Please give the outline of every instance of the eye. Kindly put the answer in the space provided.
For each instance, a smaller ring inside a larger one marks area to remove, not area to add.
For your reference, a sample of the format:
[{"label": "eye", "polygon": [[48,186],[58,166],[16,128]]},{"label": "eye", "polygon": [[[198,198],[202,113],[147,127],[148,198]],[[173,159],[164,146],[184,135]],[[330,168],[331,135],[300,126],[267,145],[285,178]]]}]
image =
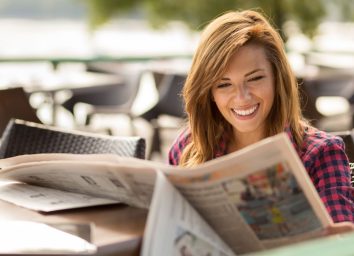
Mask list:
[{"label": "eye", "polygon": [[220,84],[215,87],[219,88],[225,88],[231,85],[231,83],[222,83],[224,84]]},{"label": "eye", "polygon": [[258,76],[253,77],[248,80],[247,81],[247,82],[251,82],[260,80],[264,78],[266,76],[260,75]]}]

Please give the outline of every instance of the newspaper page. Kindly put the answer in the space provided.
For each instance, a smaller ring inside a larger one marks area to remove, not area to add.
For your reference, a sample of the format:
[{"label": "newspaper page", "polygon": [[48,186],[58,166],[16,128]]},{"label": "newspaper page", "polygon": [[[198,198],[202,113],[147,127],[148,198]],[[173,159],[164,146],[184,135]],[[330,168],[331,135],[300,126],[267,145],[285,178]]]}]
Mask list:
[{"label": "newspaper page", "polygon": [[0,199],[8,201],[24,207],[46,212],[90,206],[117,203],[121,202],[137,207],[148,208],[153,194],[157,169],[180,171],[182,168],[170,166],[162,163],[139,159],[105,154],[92,154],[88,155],[74,154],[38,154],[36,155],[26,155],[0,160]]},{"label": "newspaper page", "polygon": [[201,165],[194,169],[187,172],[167,172],[167,176],[176,187],[235,253],[246,253],[303,240],[319,234],[322,228],[330,224],[331,220],[304,168],[288,138],[284,133],[264,140],[245,149],[214,160]]},{"label": "newspaper page", "polygon": [[183,197],[171,184],[160,171],[157,176],[157,180],[145,230],[141,254],[142,256],[169,255],[173,256],[198,255],[218,256],[235,255]]},{"label": "newspaper page", "polygon": [[85,207],[120,203],[120,201],[92,196],[84,194],[74,193],[64,191],[50,188],[32,185],[14,181],[16,182],[0,182],[0,199],[11,202],[11,203],[30,209],[38,211],[47,212],[69,209]]},{"label": "newspaper page", "polygon": [[[0,165],[2,169],[0,172],[0,177],[2,181],[0,185],[0,199],[6,200],[21,206],[41,211],[52,211],[97,205],[109,204],[122,202],[139,207],[147,208],[150,202],[155,181],[155,170],[152,163],[148,164],[146,160],[123,158],[108,156],[77,155],[73,156],[56,154],[45,154],[43,155],[29,158],[26,156],[9,160],[5,163],[0,159]],[[28,158],[25,160],[33,162],[27,162],[21,158]],[[15,165],[8,164],[10,160]]]}]

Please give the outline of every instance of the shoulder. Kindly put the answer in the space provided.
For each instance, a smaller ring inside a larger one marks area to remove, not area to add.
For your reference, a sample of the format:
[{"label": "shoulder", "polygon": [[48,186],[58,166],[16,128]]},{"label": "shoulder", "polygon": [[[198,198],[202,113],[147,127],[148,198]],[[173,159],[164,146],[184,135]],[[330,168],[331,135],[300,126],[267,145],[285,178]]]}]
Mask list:
[{"label": "shoulder", "polygon": [[349,164],[347,156],[345,152],[345,146],[343,140],[339,137],[317,129],[312,127],[310,127],[305,130],[304,139],[301,150],[300,156],[304,164],[310,175],[316,175],[324,174],[328,171],[334,170],[336,171],[341,171],[345,173],[349,170]]},{"label": "shoulder", "polygon": [[318,153],[324,150],[328,151],[329,150],[334,150],[343,151],[343,154],[345,148],[344,144],[343,139],[339,137],[317,129],[313,127],[309,127],[305,129],[304,135],[304,139],[302,147],[302,152],[305,153],[307,152]]},{"label": "shoulder", "polygon": [[174,165],[178,165],[180,160],[180,158],[185,147],[189,144],[191,137],[191,136],[190,132],[188,128],[186,128],[179,134],[173,143],[169,151],[168,157],[169,163],[169,164]]}]

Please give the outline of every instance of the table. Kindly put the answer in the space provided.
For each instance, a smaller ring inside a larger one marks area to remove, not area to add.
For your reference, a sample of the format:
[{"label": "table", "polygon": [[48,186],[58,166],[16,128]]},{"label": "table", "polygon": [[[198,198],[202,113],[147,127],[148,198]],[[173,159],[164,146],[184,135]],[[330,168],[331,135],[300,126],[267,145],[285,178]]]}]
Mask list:
[{"label": "table", "polygon": [[10,203],[0,200],[0,220],[25,220],[52,223],[86,223],[90,222],[94,223],[95,227],[92,234],[92,241],[98,248],[96,255],[103,255],[131,256],[139,255],[140,248],[147,215],[147,210],[135,208],[124,205],[114,205],[93,207],[80,209],[76,209],[54,213],[44,214],[14,205]]},{"label": "table", "polygon": [[[156,54],[152,55],[144,54],[146,55],[122,56],[112,56],[100,55],[76,57],[68,56],[30,56],[24,57],[18,56],[8,57],[4,56],[0,56],[0,63],[14,63],[12,64],[21,63],[51,63],[53,74],[58,75],[59,71],[58,66],[63,63],[78,63],[82,64],[99,63],[107,64],[112,63],[149,63],[153,61],[161,61],[184,60],[190,60],[193,56],[190,54],[164,54],[160,55]],[[83,87],[82,82],[78,83],[71,82],[61,83],[61,85],[51,85],[47,86],[47,77],[45,80],[45,86],[24,86],[29,93],[39,92],[43,92],[53,103],[51,118],[51,124],[56,125],[57,123],[57,107],[61,104],[57,99],[58,92],[59,92],[65,89],[69,89],[79,87]],[[108,77],[110,75],[104,74],[96,74],[95,75],[103,77],[104,76]],[[86,83],[84,86],[91,86]]]},{"label": "table", "polygon": [[52,111],[51,116],[52,124],[55,125],[58,123],[58,114],[57,116],[58,108],[61,104],[61,102],[57,96],[59,92],[65,91],[69,91],[73,89],[80,88],[87,88],[95,86],[113,84],[124,84],[121,76],[113,74],[103,74],[88,72],[76,72],[66,72],[62,74],[59,72],[51,73],[42,78],[43,82],[37,85],[24,86],[25,89],[29,94],[40,93],[44,94],[52,104]]}]

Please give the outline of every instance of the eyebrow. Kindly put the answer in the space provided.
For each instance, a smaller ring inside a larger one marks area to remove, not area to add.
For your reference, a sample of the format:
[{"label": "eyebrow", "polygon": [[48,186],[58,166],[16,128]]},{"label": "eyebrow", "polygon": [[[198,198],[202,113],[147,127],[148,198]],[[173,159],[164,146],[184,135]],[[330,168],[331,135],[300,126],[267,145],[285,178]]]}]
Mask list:
[{"label": "eyebrow", "polygon": [[[259,71],[263,71],[264,69],[259,68],[254,70],[253,70],[245,74],[245,78],[246,77],[253,74],[254,73],[255,73]],[[230,78],[224,77],[220,79],[222,80],[226,80],[226,81],[230,80]]]}]

